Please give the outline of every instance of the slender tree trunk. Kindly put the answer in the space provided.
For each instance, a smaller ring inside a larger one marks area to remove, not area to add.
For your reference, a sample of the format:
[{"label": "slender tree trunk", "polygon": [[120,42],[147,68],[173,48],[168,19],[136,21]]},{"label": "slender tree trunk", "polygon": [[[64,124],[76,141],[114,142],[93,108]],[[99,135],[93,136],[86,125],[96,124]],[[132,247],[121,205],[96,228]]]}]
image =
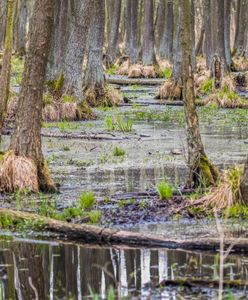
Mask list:
[{"label": "slender tree trunk", "polygon": [[5,40],[6,25],[7,13],[7,1],[0,1],[0,49],[2,49],[4,48]]},{"label": "slender tree trunk", "polygon": [[235,48],[237,52],[237,55],[243,55],[245,50],[245,42],[246,38],[245,34],[247,34],[247,30],[248,12],[248,0],[240,0],[238,5],[239,9],[237,13],[238,13],[237,33],[235,42]]},{"label": "slender tree trunk", "polygon": [[144,17],[143,38],[142,59],[143,66],[144,65],[154,65],[157,63],[156,60],[154,45],[155,47],[154,23],[153,25],[154,19],[154,1],[152,0],[144,0]]},{"label": "slender tree trunk", "polygon": [[122,0],[114,0],[114,3],[112,0],[113,10],[111,16],[110,25],[111,23],[108,39],[107,59],[109,63],[108,63],[110,67],[114,62],[116,58],[116,56],[118,52],[118,41],[120,24],[121,16],[121,10]]},{"label": "slender tree trunk", "polygon": [[14,0],[8,0],[7,9],[7,23],[6,27],[5,44],[5,48],[3,58],[2,69],[0,79],[0,138],[1,140],[2,129],[7,108],[7,104],[9,95],[10,84],[11,66],[12,45],[13,31],[13,16],[14,4]]},{"label": "slender tree trunk", "polygon": [[173,42],[174,22],[174,16],[173,1],[169,0],[167,0],[165,12],[165,17],[164,28],[162,37],[159,48],[159,56],[162,58],[169,59],[167,60],[172,61],[173,57]]},{"label": "slender tree trunk", "polygon": [[180,39],[181,31],[181,0],[177,0],[179,1],[177,4],[177,17],[175,21],[176,21],[176,32],[174,50],[173,63],[173,67],[172,78],[181,85],[182,83],[181,70],[182,72],[182,52]]},{"label": "slender tree trunk", "polygon": [[241,193],[243,202],[247,205],[248,205],[248,159],[247,159],[244,170],[244,174],[242,179],[241,182]]},{"label": "slender tree trunk", "polygon": [[49,171],[43,157],[41,143],[41,126],[42,104],[43,87],[45,82],[46,68],[50,45],[54,8],[54,2],[49,0],[42,0],[44,1],[35,0],[29,33],[29,45],[26,57],[18,110],[16,118],[16,123],[9,150],[5,156],[1,168],[1,188],[6,191],[12,192],[18,189],[23,190],[28,187],[31,191],[37,192],[40,190],[49,190],[54,191],[55,187],[53,182],[50,177]]},{"label": "slender tree trunk", "polygon": [[181,32],[182,54],[182,68],[183,90],[183,97],[187,128],[188,161],[189,167],[189,175],[187,181],[187,187],[196,187],[203,183],[207,185],[215,184],[218,176],[218,173],[214,167],[206,156],[200,134],[198,117],[196,109],[194,89],[194,80],[192,64],[192,31],[190,16],[191,11],[190,0],[180,0],[182,12],[181,21]]},{"label": "slender tree trunk", "polygon": [[15,14],[14,21],[15,19],[14,30],[14,35],[13,40],[14,42],[13,47],[15,51],[16,54],[20,56],[24,56],[25,55],[26,43],[26,36],[27,16],[27,4],[26,0],[17,0],[16,5]]},{"label": "slender tree trunk", "polygon": [[231,69],[232,62],[231,53],[230,39],[231,33],[230,28],[231,30],[231,1],[229,0],[224,0],[225,11],[224,12],[224,26],[225,24],[224,29],[225,49],[225,53],[228,69]]},{"label": "slender tree trunk", "polygon": [[82,98],[83,76],[82,67],[83,69],[83,62],[86,49],[86,44],[88,33],[90,21],[92,17],[92,12],[94,1],[90,0],[72,0],[71,17],[70,27],[69,32],[70,32],[67,44],[66,53],[64,64],[64,85],[65,93],[70,94],[75,96],[81,100]]},{"label": "slender tree trunk", "polygon": [[204,50],[206,57],[206,63],[209,69],[210,69],[211,65],[212,41],[212,37],[211,14],[211,0],[204,0],[204,19],[205,37],[204,46]]}]

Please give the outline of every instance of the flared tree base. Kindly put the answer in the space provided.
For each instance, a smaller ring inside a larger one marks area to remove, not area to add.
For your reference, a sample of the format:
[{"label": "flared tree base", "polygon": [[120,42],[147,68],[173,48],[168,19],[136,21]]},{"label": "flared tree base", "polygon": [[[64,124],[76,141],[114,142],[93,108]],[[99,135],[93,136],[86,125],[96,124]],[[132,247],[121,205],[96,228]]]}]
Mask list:
[{"label": "flared tree base", "polygon": [[46,192],[56,192],[57,190],[54,182],[51,177],[47,164],[44,162],[38,165],[31,158],[20,156],[15,155],[13,151],[9,151],[3,156],[0,168],[0,187],[1,191],[11,193],[16,191],[25,192],[23,191],[37,192],[41,191]]},{"label": "flared tree base", "polygon": [[159,99],[173,99],[182,100],[182,85],[176,81],[172,79],[167,79],[164,84],[160,87],[158,96],[156,97]]},{"label": "flared tree base", "polygon": [[90,87],[91,88],[85,88],[84,93],[84,101],[87,102],[90,107],[95,107],[100,106],[111,107],[116,106],[122,101],[122,97],[119,91],[109,85],[104,85],[102,88],[98,87],[94,89]]}]

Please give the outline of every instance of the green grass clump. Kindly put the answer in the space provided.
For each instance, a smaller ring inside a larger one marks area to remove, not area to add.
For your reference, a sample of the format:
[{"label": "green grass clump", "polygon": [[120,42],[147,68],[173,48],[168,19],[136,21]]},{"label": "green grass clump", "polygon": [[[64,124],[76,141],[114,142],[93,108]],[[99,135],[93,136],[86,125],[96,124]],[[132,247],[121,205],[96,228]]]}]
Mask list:
[{"label": "green grass clump", "polygon": [[156,187],[161,200],[167,200],[172,198],[173,196],[173,186],[167,183],[166,178],[164,180],[158,183]]},{"label": "green grass clump", "polygon": [[85,209],[90,209],[94,207],[95,201],[95,196],[93,192],[84,192],[80,197],[79,202],[80,208]]},{"label": "green grass clump", "polygon": [[201,84],[200,89],[201,93],[202,93],[206,94],[211,92],[212,91],[213,83],[213,79],[211,78],[209,79],[208,79]]},{"label": "green grass clump", "polygon": [[162,76],[163,74],[162,78],[163,77],[166,79],[170,79],[172,75],[172,69],[170,68],[164,68],[166,69],[162,70]]},{"label": "green grass clump", "polygon": [[237,204],[230,207],[231,208],[226,209],[226,216],[230,218],[237,218],[248,219],[248,207],[243,205]]},{"label": "green grass clump", "polygon": [[100,220],[102,215],[101,211],[97,210],[93,210],[91,211],[86,213],[85,216],[86,218],[87,216],[90,220],[91,225],[92,224],[96,224],[99,223]]},{"label": "green grass clump", "polygon": [[125,156],[126,152],[125,149],[120,148],[117,146],[115,146],[113,151],[113,155],[118,157],[121,156]]},{"label": "green grass clump", "polygon": [[44,106],[52,104],[53,100],[53,97],[51,95],[45,94],[43,96],[43,104]]},{"label": "green grass clump", "polygon": [[112,66],[108,69],[107,69],[106,73],[109,75],[115,75],[117,71],[117,66],[114,65]]},{"label": "green grass clump", "polygon": [[133,123],[132,119],[128,118],[124,118],[119,115],[118,115],[116,116],[115,117],[115,121],[114,121],[112,116],[107,116],[105,119],[105,124],[107,131],[115,131],[130,132],[132,131]]},{"label": "green grass clump", "polygon": [[113,119],[111,116],[106,116],[105,120],[105,124],[107,131],[114,131],[115,129],[115,127]]},{"label": "green grass clump", "polygon": [[63,95],[61,99],[62,99],[63,103],[75,103],[77,101],[75,97],[73,96],[67,95]]},{"label": "green grass clump", "polygon": [[118,115],[116,117],[116,124],[117,130],[124,132],[130,132],[132,131],[133,123],[132,119],[128,118],[125,118],[125,119]]}]

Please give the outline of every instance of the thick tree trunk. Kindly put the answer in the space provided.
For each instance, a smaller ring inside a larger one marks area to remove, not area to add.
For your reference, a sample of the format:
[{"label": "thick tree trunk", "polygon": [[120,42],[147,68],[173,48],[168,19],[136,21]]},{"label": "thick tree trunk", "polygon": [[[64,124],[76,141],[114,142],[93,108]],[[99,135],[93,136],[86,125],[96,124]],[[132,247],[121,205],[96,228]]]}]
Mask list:
[{"label": "thick tree trunk", "polygon": [[112,0],[111,4],[113,5],[113,8],[111,16],[110,25],[110,31],[108,36],[108,40],[107,57],[108,65],[111,66],[115,61],[118,51],[118,41],[120,24],[121,16],[121,10],[122,0]]},{"label": "thick tree trunk", "polygon": [[144,17],[143,38],[142,57],[142,61],[143,65],[154,65],[158,62],[156,62],[155,49],[154,50],[155,45],[154,24],[153,25],[154,19],[154,1],[152,0],[144,0]]},{"label": "thick tree trunk", "polygon": [[25,62],[23,79],[19,102],[18,112],[16,118],[16,126],[11,141],[9,151],[4,158],[1,167],[1,188],[6,191],[12,192],[18,189],[23,190],[27,188],[35,192],[42,190],[55,190],[55,187],[50,177],[49,172],[42,153],[41,140],[41,122],[43,89],[45,81],[46,67],[49,51],[54,8],[54,2],[49,0],[40,1],[36,0],[34,4],[33,13],[30,26],[29,37],[29,45]]},{"label": "thick tree trunk", "polygon": [[173,42],[174,22],[174,16],[173,1],[169,0],[167,0],[165,14],[166,12],[165,16],[164,29],[161,41],[159,47],[159,56],[162,58],[169,59],[167,60],[172,61],[173,57]]},{"label": "thick tree trunk", "polygon": [[218,173],[205,154],[204,147],[201,138],[199,127],[199,122],[196,107],[194,89],[194,80],[192,64],[192,40],[191,29],[192,31],[190,16],[191,9],[190,6],[190,0],[180,0],[182,6],[181,33],[182,55],[182,68],[183,90],[183,97],[187,128],[188,161],[189,169],[189,174],[187,182],[187,187],[197,187],[202,183],[206,185],[215,185],[218,176]]},{"label": "thick tree trunk", "polygon": [[94,1],[90,0],[72,0],[71,17],[69,32],[70,32],[67,44],[66,53],[64,64],[64,85],[65,93],[70,94],[76,96],[80,100],[82,100],[83,74],[82,67],[83,69],[83,62],[86,49],[86,44],[89,27],[90,20],[92,17],[92,13]]},{"label": "thick tree trunk", "polygon": [[13,16],[14,4],[14,0],[8,0],[7,9],[7,23],[6,27],[5,44],[5,48],[3,58],[2,69],[0,79],[0,138],[1,140],[2,129],[7,108],[7,104],[9,95],[10,82],[11,68],[12,43],[13,31]]},{"label": "thick tree trunk", "polygon": [[94,0],[93,15],[91,22],[91,26],[88,39],[89,47],[87,62],[85,78],[84,92],[84,97],[90,105],[94,106],[97,105],[98,100],[105,95],[105,86],[106,82],[104,74],[103,65],[103,55],[104,35],[105,13],[105,0]]},{"label": "thick tree trunk", "polygon": [[[227,71],[228,71],[228,67],[226,62],[225,45],[225,33],[224,35],[225,22],[224,18],[225,16],[224,11],[225,13],[224,7],[225,9],[224,1],[226,0],[212,0],[212,8],[213,12],[212,19],[211,21],[213,25],[212,30],[213,48],[212,49],[212,61],[218,59],[220,62],[221,66],[222,78]],[[214,22],[213,18],[215,18]]]},{"label": "thick tree trunk", "polygon": [[245,166],[244,173],[243,177],[241,181],[241,190],[242,200],[247,206],[248,204],[248,161],[247,159]]},{"label": "thick tree trunk", "polygon": [[127,29],[126,38],[126,51],[129,58],[130,65],[138,63],[139,59],[139,20],[138,16],[139,8],[139,0],[127,0],[126,13],[126,24],[127,26],[126,31]]},{"label": "thick tree trunk", "polygon": [[69,33],[69,26],[70,8],[69,1],[57,0],[55,2],[55,11],[53,27],[52,34],[52,38],[49,56],[47,68],[47,80],[49,81],[58,80],[61,74],[65,74],[63,70],[66,53],[68,39]]}]

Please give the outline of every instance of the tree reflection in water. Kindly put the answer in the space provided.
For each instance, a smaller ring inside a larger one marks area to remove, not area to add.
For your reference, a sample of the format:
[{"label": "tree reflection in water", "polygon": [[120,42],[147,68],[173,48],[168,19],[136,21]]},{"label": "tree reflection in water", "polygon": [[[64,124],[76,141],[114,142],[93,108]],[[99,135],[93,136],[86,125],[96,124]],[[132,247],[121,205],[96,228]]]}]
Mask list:
[{"label": "tree reflection in water", "polygon": [[[90,290],[104,298],[111,286],[116,290],[120,298],[126,296],[135,296],[146,295],[149,282],[158,285],[163,279],[174,279],[178,277],[187,277],[215,279],[218,272],[218,255],[162,249],[158,250],[142,249],[104,248],[96,246],[63,244],[26,241],[14,242],[1,241],[0,246],[0,299],[48,299],[84,299],[90,295]],[[227,260],[224,275],[225,279],[231,280],[236,279],[248,280],[247,263],[247,258],[240,256],[230,255]],[[173,299],[179,291],[165,288],[162,292],[164,299]]]}]

